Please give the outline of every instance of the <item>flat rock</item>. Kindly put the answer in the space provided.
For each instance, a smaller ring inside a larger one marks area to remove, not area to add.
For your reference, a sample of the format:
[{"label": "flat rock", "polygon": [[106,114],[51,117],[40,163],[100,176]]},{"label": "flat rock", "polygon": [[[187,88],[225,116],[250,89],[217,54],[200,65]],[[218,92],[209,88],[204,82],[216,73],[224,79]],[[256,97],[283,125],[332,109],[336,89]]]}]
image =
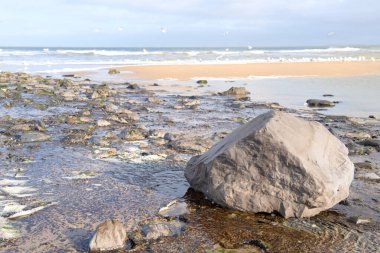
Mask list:
[{"label": "flat rock", "polygon": [[347,137],[351,139],[357,140],[361,140],[370,139],[372,138],[371,135],[365,132],[349,132],[351,133],[347,133],[346,136]]},{"label": "flat rock", "polygon": [[92,238],[89,246],[90,252],[108,251],[122,249],[124,249],[127,238],[127,231],[124,225],[120,222],[116,220],[107,220],[101,224],[97,227],[95,235]]},{"label": "flat rock", "polygon": [[174,221],[165,222],[167,221],[161,221],[153,222],[143,225],[141,229],[144,239],[149,241],[150,240],[155,240],[159,239],[163,237],[169,237],[179,235],[185,228],[186,224],[182,222],[177,220],[172,220]]},{"label": "flat rock", "polygon": [[376,149],[378,151],[380,151],[380,140],[378,139],[373,139],[369,140],[364,140],[357,143],[364,146],[372,147]]},{"label": "flat rock", "polygon": [[327,100],[314,99],[310,99],[306,101],[307,105],[310,107],[334,107],[335,105],[335,103],[331,101]]},{"label": "flat rock", "polygon": [[373,170],[375,167],[372,163],[368,162],[360,162],[353,164],[355,165],[355,169],[360,171],[361,170]]},{"label": "flat rock", "polygon": [[243,211],[272,213],[276,211],[285,217],[310,217],[333,206],[349,196],[349,187],[354,177],[354,164],[349,160],[347,148],[320,123],[306,121],[284,112],[271,111],[263,114],[237,129],[215,145],[203,155],[194,157],[189,161],[185,170],[185,176],[192,188],[203,193],[210,199],[220,205]]},{"label": "flat rock", "polygon": [[177,200],[173,200],[175,201],[172,201],[167,205],[159,210],[159,215],[160,215],[167,218],[170,217],[178,217],[183,216],[189,213],[188,208],[186,202],[182,202]]},{"label": "flat rock", "polygon": [[232,87],[226,91],[225,91],[220,94],[227,96],[245,96],[250,94],[250,92],[245,89],[247,88],[243,87]]},{"label": "flat rock", "polygon": [[48,135],[40,132],[30,131],[32,132],[27,132],[23,133],[20,137],[20,141],[23,143],[37,142],[41,142],[46,141],[51,139],[52,138]]}]

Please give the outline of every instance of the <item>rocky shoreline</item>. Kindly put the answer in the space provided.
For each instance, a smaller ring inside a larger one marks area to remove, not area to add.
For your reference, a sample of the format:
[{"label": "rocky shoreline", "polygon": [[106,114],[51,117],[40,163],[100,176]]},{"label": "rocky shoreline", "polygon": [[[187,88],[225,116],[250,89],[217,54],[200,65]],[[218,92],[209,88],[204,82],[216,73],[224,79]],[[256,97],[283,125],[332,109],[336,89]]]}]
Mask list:
[{"label": "rocky shoreline", "polygon": [[[132,83],[95,83],[88,79],[54,79],[20,73],[0,72],[0,154],[1,158],[0,199],[1,218],[0,250],[15,252],[31,251],[86,252],[97,226],[107,219],[116,219],[123,223],[130,236],[130,241],[125,250],[135,252],[220,252],[224,249],[238,249],[242,252],[315,252],[328,251],[375,252],[379,246],[380,211],[379,207],[380,195],[380,121],[372,118],[352,118],[344,116],[327,116],[314,111],[298,111],[282,107],[275,103],[254,103],[240,89],[238,96],[231,96],[232,89],[223,93],[191,95],[171,95]],[[309,219],[284,219],[279,216],[267,214],[252,214],[224,209],[208,201],[191,190],[183,175],[186,162],[193,156],[204,152],[234,129],[268,110],[286,111],[307,120],[314,120],[323,124],[349,148],[350,158],[355,164],[355,178],[351,186],[349,198],[329,210]],[[178,215],[163,215],[161,209],[175,198],[183,212]]]}]

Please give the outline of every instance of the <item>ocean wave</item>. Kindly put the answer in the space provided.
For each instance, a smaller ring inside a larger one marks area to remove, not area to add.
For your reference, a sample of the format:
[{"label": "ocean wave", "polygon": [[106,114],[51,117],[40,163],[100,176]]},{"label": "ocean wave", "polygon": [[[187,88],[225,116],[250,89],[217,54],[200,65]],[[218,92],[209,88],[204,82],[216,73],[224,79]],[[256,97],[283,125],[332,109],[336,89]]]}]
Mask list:
[{"label": "ocean wave", "polygon": [[[93,49],[95,50],[56,50],[55,52],[59,54],[70,55],[89,55],[110,56],[136,56],[143,55],[141,56],[148,55],[162,55],[166,54],[172,51],[148,51],[144,50],[140,51],[136,51],[108,50],[97,50]],[[182,53],[186,53],[188,52],[184,52]]]},{"label": "ocean wave", "polygon": [[315,48],[317,49],[295,49],[277,50],[273,50],[273,52],[288,53],[325,53],[344,52],[357,52],[362,50],[361,48],[347,47],[343,47],[339,48],[335,47],[331,47],[329,48],[325,48],[321,49]]},{"label": "ocean wave", "polygon": [[12,51],[4,50],[0,50],[0,55],[1,57],[14,56],[35,56],[41,54],[41,52],[37,51]]}]

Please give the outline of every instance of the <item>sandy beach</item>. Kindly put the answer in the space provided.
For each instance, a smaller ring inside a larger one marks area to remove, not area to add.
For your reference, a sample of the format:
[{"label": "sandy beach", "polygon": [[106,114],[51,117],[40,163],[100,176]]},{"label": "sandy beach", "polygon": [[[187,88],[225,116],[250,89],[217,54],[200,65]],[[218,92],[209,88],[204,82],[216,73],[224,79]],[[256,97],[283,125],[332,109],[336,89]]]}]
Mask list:
[{"label": "sandy beach", "polygon": [[362,62],[336,62],[282,63],[268,63],[246,64],[220,64],[174,65],[160,65],[138,66],[126,66],[118,68],[119,70],[133,72],[133,76],[137,78],[153,80],[157,79],[174,78],[180,80],[188,80],[195,77],[233,78],[245,78],[255,76],[344,76],[367,75],[376,75],[380,74],[380,61],[364,61]]}]

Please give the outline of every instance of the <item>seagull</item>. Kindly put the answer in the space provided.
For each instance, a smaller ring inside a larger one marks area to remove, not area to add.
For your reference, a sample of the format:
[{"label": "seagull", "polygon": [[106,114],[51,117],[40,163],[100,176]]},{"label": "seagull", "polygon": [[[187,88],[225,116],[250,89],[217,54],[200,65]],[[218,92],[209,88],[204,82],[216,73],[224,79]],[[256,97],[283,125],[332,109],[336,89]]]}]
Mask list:
[{"label": "seagull", "polygon": [[120,32],[124,30],[124,27],[118,27],[118,31],[120,31]]},{"label": "seagull", "polygon": [[335,34],[335,32],[331,31],[333,32],[330,32],[326,35],[330,36],[334,36]]},{"label": "seagull", "polygon": [[96,28],[93,30],[95,33],[99,33],[101,30],[98,28]]},{"label": "seagull", "polygon": [[225,31],[227,32],[223,32],[225,33],[222,35],[227,36],[231,33],[229,31]]},{"label": "seagull", "polygon": [[254,49],[253,48],[253,47],[249,45],[248,48],[250,50]]},{"label": "seagull", "polygon": [[166,33],[167,32],[166,28],[162,27],[160,29],[161,33]]}]

